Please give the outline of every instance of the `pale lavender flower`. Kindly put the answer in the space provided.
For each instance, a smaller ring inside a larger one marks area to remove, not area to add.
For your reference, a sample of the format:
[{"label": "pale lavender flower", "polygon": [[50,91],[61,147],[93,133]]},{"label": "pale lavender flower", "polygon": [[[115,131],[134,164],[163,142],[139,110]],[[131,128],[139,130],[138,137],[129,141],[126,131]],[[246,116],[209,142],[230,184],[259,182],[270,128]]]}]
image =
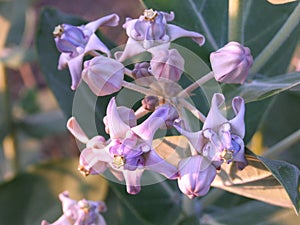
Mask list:
[{"label": "pale lavender flower", "polygon": [[237,42],[230,42],[217,51],[210,54],[210,60],[213,72],[216,80],[220,82],[227,83],[238,83],[243,84],[247,78],[250,68],[253,63],[253,58],[250,49],[244,46]]},{"label": "pale lavender flower", "polygon": [[128,36],[128,40],[123,53],[118,52],[115,56],[119,61],[123,61],[129,58],[145,51],[155,46],[160,45],[164,46],[163,48],[167,49],[171,41],[181,37],[191,37],[193,41],[199,44],[200,46],[204,44],[205,40],[204,36],[196,32],[186,30],[178,26],[167,23],[173,20],[175,16],[173,12],[168,13],[160,11],[154,11],[151,9],[149,10],[145,10],[143,15],[136,19],[127,18],[126,22],[123,26]]},{"label": "pale lavender flower", "polygon": [[232,101],[232,106],[235,116],[232,120],[228,120],[224,117],[219,109],[225,100],[224,95],[217,93],[213,96],[210,110],[201,130],[197,132],[190,132],[185,130],[175,123],[174,127],[185,136],[186,136],[198,153],[210,160],[216,168],[219,168],[223,162],[232,163],[230,162],[235,162],[240,170],[242,169],[248,164],[244,154],[244,144],[243,139],[245,135],[245,125],[244,121],[245,107],[244,100],[240,97],[235,97]]},{"label": "pale lavender flower", "polygon": [[122,83],[124,76],[124,65],[119,62],[110,58],[102,56],[97,56],[89,60],[84,62],[84,68],[82,74],[82,79],[87,83],[89,87],[95,95],[99,96],[103,96],[108,95],[114,93],[118,91],[122,88]]},{"label": "pale lavender flower", "polygon": [[108,167],[115,177],[121,181],[125,180],[127,188],[127,192],[134,195],[140,191],[140,181],[143,171],[146,169],[158,172],[170,179],[177,179],[177,168],[164,160],[152,148],[152,140],[155,133],[160,127],[164,125],[169,116],[171,107],[166,105],[160,107],[156,110],[142,123],[138,126],[134,113],[131,109],[124,107],[117,107],[116,103],[113,97],[107,107],[107,115],[104,119],[105,129],[110,136],[110,140],[106,143],[103,137],[97,136],[89,140],[74,118],[69,119],[67,126],[70,131],[78,140],[87,145],[85,149],[81,152],[79,170],[85,175],[103,173]]},{"label": "pale lavender flower", "polygon": [[69,193],[66,191],[60,194],[59,193],[59,198],[62,203],[63,215],[57,220],[51,224],[44,220],[41,223],[41,225],[106,225],[106,223],[100,212],[104,212],[107,210],[105,202],[99,201],[92,201],[84,199],[78,201],[74,200],[69,197]]},{"label": "pale lavender flower", "polygon": [[81,74],[83,58],[86,53],[94,50],[103,52],[110,56],[110,51],[104,44],[97,36],[94,32],[101,26],[117,26],[119,21],[118,15],[114,14],[110,14],[110,15],[100,18],[85,25],[79,26],[74,26],[67,24],[58,25],[53,32],[55,38],[55,42],[58,49],[61,53],[58,64],[58,69],[61,70],[67,67],[69,68],[70,73],[72,80],[72,84],[71,88],[74,90],[77,88],[81,80]]},{"label": "pale lavender flower", "polygon": [[180,161],[178,166],[179,172],[178,185],[181,191],[191,199],[195,197],[203,196],[207,194],[214,179],[216,175],[216,168],[212,165],[210,161],[204,157],[199,155],[189,157],[185,158]]}]

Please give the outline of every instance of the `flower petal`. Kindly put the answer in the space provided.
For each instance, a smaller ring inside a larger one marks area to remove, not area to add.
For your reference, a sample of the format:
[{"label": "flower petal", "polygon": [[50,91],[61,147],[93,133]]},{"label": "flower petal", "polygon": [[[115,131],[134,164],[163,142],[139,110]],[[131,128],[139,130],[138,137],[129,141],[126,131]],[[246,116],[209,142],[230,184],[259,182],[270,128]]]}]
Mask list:
[{"label": "flower petal", "polygon": [[90,22],[84,26],[84,29],[88,29],[93,33],[101,26],[109,26],[114,27],[118,25],[119,21],[119,17],[118,15],[114,13],[100,18],[94,21]]},{"label": "flower petal", "polygon": [[191,37],[193,41],[194,41],[201,46],[205,43],[205,37],[201,34],[193,31],[189,31],[182,28],[178,26],[172,24],[168,24],[167,26],[167,30],[168,34],[170,37],[170,41],[172,41],[178,38],[183,37]]},{"label": "flower petal", "polygon": [[111,55],[110,51],[104,43],[94,34],[93,33],[90,37],[88,42],[85,48],[85,50],[84,52],[86,53],[90,51],[97,50],[107,54],[108,57],[112,56]]},{"label": "flower petal", "polygon": [[203,136],[203,131],[201,130],[197,132],[191,132],[184,129],[180,126],[178,121],[177,119],[173,125],[178,131],[179,132],[187,138],[191,144],[195,149],[197,152],[201,153],[203,147],[206,143],[207,142]]},{"label": "flower petal", "polygon": [[215,93],[213,96],[211,104],[211,107],[203,126],[203,130],[209,128],[214,130],[217,131],[219,126],[226,122],[227,122],[227,120],[222,114],[219,108],[224,103],[225,99],[224,95],[219,93]]},{"label": "flower petal", "polygon": [[110,101],[107,107],[107,114],[106,119],[107,117],[107,123],[109,128],[110,136],[113,139],[125,139],[127,135],[128,132],[130,132],[130,126],[125,123],[121,118],[118,112],[115,99],[114,96]]},{"label": "flower petal", "polygon": [[99,174],[104,172],[107,168],[107,163],[109,163],[113,161],[112,157],[103,149],[86,148],[81,152],[79,160],[79,169],[88,175],[89,174]]},{"label": "flower petal", "polygon": [[131,194],[135,194],[139,193],[141,189],[140,182],[142,174],[144,171],[144,169],[137,169],[133,171],[127,170],[123,170],[123,174],[125,179],[127,190],[128,193]]},{"label": "flower petal", "polygon": [[75,118],[76,117],[72,117],[68,120],[67,125],[67,127],[70,132],[71,132],[73,136],[79,140],[81,142],[85,144],[89,141],[89,139],[85,133],[80,126]]},{"label": "flower petal", "polygon": [[149,144],[151,144],[153,137],[155,133],[161,126],[165,124],[165,122],[168,118],[171,110],[171,106],[167,105],[163,105],[157,109],[141,124],[137,126],[132,128],[132,131],[144,140]]},{"label": "flower petal", "polygon": [[82,64],[83,59],[84,55],[85,54],[81,54],[77,56],[73,58],[72,58],[67,62],[69,69],[72,80],[72,84],[71,89],[74,90],[79,86],[81,80]]},{"label": "flower petal", "polygon": [[245,110],[245,106],[244,99],[238,96],[239,97],[235,97],[232,101],[232,107],[236,116],[231,120],[229,122],[231,125],[232,133],[239,136],[239,137],[244,138],[245,134],[245,124],[244,120]]},{"label": "flower petal", "polygon": [[134,40],[133,38],[129,37],[124,50],[123,52],[116,52],[114,56],[120,62],[126,61],[125,60],[137,55],[146,51],[143,47],[143,42]]},{"label": "flower petal", "polygon": [[176,179],[178,176],[178,172],[177,167],[176,167],[160,157],[154,150],[149,151],[151,152],[145,153],[145,159],[146,157],[145,164],[145,169],[157,172],[163,175],[169,179]]}]

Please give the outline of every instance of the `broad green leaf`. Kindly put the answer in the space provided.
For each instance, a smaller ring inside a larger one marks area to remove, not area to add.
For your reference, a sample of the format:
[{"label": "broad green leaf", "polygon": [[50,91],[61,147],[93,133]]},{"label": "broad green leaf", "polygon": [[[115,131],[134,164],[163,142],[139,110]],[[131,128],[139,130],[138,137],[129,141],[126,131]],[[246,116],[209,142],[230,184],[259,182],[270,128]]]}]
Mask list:
[{"label": "broad green leaf", "polygon": [[[284,161],[266,159],[262,157],[254,155],[251,151],[247,151],[246,156],[248,161],[248,165],[242,171],[238,169],[234,163],[228,164],[224,163],[221,168],[212,184],[212,186],[226,190],[236,194],[266,202],[272,204],[284,207],[292,208],[298,213],[298,187],[299,169],[295,166]],[[166,137],[157,144],[155,149],[162,157],[175,165],[177,165],[180,159],[185,156],[188,149],[187,139],[180,136],[173,136],[169,137]]]},{"label": "broad green leaf", "polygon": [[50,222],[55,221],[62,213],[61,204],[58,198],[58,194],[66,190],[70,191],[70,196],[75,199],[78,200],[85,198],[93,200],[102,200],[105,198],[107,190],[107,182],[99,176],[84,178],[80,173],[76,171],[78,160],[59,161],[45,164],[33,167],[28,171],[20,175],[8,182],[4,183],[0,186],[0,199],[1,203],[0,218],[1,224],[13,224],[36,225],[40,225],[41,221],[45,219]]},{"label": "broad green leaf", "polygon": [[251,102],[261,100],[270,97],[279,93],[297,86],[300,84],[300,72],[295,72],[293,73],[285,74],[272,77],[258,78],[252,81],[248,82],[247,81],[244,85],[234,86],[230,92],[230,97],[239,96],[243,97],[246,102]]},{"label": "broad green leaf", "polygon": [[239,205],[235,207],[224,207],[224,209],[220,209],[208,214],[204,213],[204,214],[200,219],[200,224],[205,225],[214,225],[212,224],[225,225],[239,224],[248,225],[262,225],[260,224],[269,225],[292,225],[300,223],[300,218],[296,215],[290,210],[280,208],[260,202],[255,201],[252,201]]},{"label": "broad green leaf", "polygon": [[141,220],[143,222],[140,224],[150,225],[154,225],[175,224],[183,216],[181,213],[181,201],[179,193],[176,184],[173,182],[167,181],[162,182],[164,183],[159,183],[152,185],[146,186],[142,186],[142,189],[140,193],[136,195],[128,195],[125,190],[124,186],[118,184],[112,183],[109,185],[112,187],[115,194],[121,203],[125,205],[137,219]]},{"label": "broad green leaf", "polygon": [[223,164],[221,169],[213,183],[212,186],[226,190],[236,194],[266,202],[272,204],[284,207],[293,208],[297,214],[299,210],[298,201],[298,189],[299,169],[293,165],[284,161],[272,160],[266,159],[262,157],[256,156],[250,152],[247,153],[251,153],[246,155],[249,165],[242,171],[238,170],[234,164],[226,165],[228,164]]},{"label": "broad green leaf", "polygon": [[66,120],[63,115],[61,111],[54,111],[52,112],[48,112],[35,114],[28,116],[27,116],[23,119],[17,122],[17,124],[21,130],[33,137],[41,138],[50,135],[61,133],[66,131]]}]

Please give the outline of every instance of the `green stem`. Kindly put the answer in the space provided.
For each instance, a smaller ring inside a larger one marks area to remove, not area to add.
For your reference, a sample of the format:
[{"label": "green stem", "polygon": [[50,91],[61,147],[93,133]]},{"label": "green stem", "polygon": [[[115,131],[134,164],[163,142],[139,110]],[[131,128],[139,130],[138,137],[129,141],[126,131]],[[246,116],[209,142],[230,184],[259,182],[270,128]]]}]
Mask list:
[{"label": "green stem", "polygon": [[244,0],[229,0],[229,6],[228,11],[229,15],[228,28],[228,41],[233,41],[242,42],[243,38],[243,14]]},{"label": "green stem", "polygon": [[5,68],[4,64],[0,63],[0,90],[3,94],[4,122],[5,120],[7,131],[8,131],[7,140],[11,143],[9,146],[10,149],[8,149],[9,153],[6,157],[12,161],[14,173],[16,174],[20,171],[21,167],[20,159],[17,140],[16,129],[14,125],[14,123],[12,111],[12,106],[10,96],[10,89],[9,85],[8,76],[5,70]]},{"label": "green stem", "polygon": [[267,150],[263,155],[265,157],[270,158],[274,158],[279,154],[285,151],[290,147],[296,143],[300,141],[300,129],[299,129],[276,144]]},{"label": "green stem", "polygon": [[273,38],[257,57],[255,58],[250,74],[252,74],[252,76],[258,72],[268,61],[273,55],[281,46],[291,34],[294,30],[299,24],[300,18],[300,3],[298,3],[298,4],[287,20],[277,33]]},{"label": "green stem", "polygon": [[211,79],[214,78],[214,74],[213,71],[210,72],[200,78],[189,86],[183,90],[178,94],[178,97],[184,98],[189,96],[192,91],[193,91]]},{"label": "green stem", "polygon": [[141,86],[139,86],[133,83],[125,81],[122,81],[122,86],[128,89],[141,93],[145,95],[157,96],[157,94],[151,90],[143,87]]},{"label": "green stem", "polygon": [[206,118],[197,108],[186,100],[184,99],[180,99],[179,101],[182,106],[187,109],[197,118],[202,122],[204,123]]}]

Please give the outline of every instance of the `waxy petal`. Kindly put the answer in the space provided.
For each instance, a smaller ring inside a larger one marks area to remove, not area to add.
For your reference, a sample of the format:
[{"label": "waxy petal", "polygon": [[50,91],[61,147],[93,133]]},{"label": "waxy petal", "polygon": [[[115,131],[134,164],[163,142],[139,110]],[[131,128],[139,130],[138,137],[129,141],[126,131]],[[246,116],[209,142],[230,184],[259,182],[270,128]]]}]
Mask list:
[{"label": "waxy petal", "polygon": [[152,150],[144,155],[146,159],[145,162],[145,169],[157,172],[163,175],[169,179],[176,179],[178,176],[178,171],[177,167],[176,167],[160,157],[155,151],[156,150]]},{"label": "waxy petal", "polygon": [[165,124],[165,122],[168,118],[171,110],[171,106],[165,105],[163,105],[157,109],[141,124],[137,126],[132,128],[133,132],[140,137],[149,144],[151,144],[153,138],[155,133],[161,126]]},{"label": "waxy petal", "polygon": [[225,99],[224,95],[217,93],[215,94],[214,94],[212,99],[210,111],[209,112],[203,126],[203,130],[207,129],[208,128],[215,130],[218,130],[219,126],[226,122],[227,122],[227,120],[222,114],[219,108],[220,108],[223,103],[224,103]]},{"label": "waxy petal", "polygon": [[53,223],[48,223],[47,221],[43,220],[41,223],[41,225],[73,225],[70,220],[69,218],[64,215],[63,215]]},{"label": "waxy petal", "polygon": [[135,194],[139,193],[141,189],[140,182],[142,174],[144,171],[144,169],[141,169],[137,168],[137,169],[133,171],[127,170],[123,170],[123,174],[125,179],[127,190],[128,193],[131,194]]},{"label": "waxy petal", "polygon": [[113,139],[125,139],[128,133],[129,131],[130,133],[130,126],[125,123],[121,118],[118,112],[115,99],[114,96],[110,101],[107,107],[107,123],[109,128],[110,136]]},{"label": "waxy petal", "polygon": [[120,62],[126,61],[125,60],[137,55],[146,51],[144,47],[143,46],[140,41],[137,41],[132,38],[129,37],[125,47],[124,51],[119,51],[114,54],[115,58]]},{"label": "waxy petal", "polygon": [[94,34],[93,33],[90,37],[90,38],[85,48],[84,54],[85,53],[89,53],[87,52],[97,50],[102,52],[106,54],[107,54],[108,57],[112,56],[111,55],[110,51],[104,43]]},{"label": "waxy petal", "polygon": [[105,149],[103,149],[85,148],[80,154],[79,165],[81,170],[88,174],[99,174],[104,172],[107,168],[107,163],[111,163],[114,159],[107,153]]},{"label": "waxy petal", "polygon": [[71,59],[67,62],[70,73],[72,80],[72,84],[71,89],[74,90],[79,86],[81,79],[82,65],[84,54],[81,54]]},{"label": "waxy petal", "polygon": [[240,97],[235,97],[232,101],[232,107],[234,111],[235,115],[235,117],[228,122],[231,124],[232,133],[239,136],[239,137],[244,138],[245,134],[245,124],[244,120],[245,110],[245,106],[244,99]]},{"label": "waxy petal", "polygon": [[184,37],[188,37],[193,38],[191,39],[199,45],[202,46],[205,42],[205,37],[201,34],[193,31],[189,31],[182,28],[178,26],[172,24],[168,24],[167,27],[167,32],[170,37],[170,41],[172,41],[179,38]]},{"label": "waxy petal", "polygon": [[88,29],[94,33],[100,26],[109,26],[114,27],[118,25],[120,19],[118,15],[114,13],[100,18],[94,21],[90,22],[84,26],[84,29]]},{"label": "waxy petal", "polygon": [[179,125],[178,121],[175,121],[175,123],[173,125],[178,131],[179,132],[188,139],[191,144],[195,149],[197,152],[201,153],[203,147],[206,143],[207,142],[203,136],[203,131],[201,130],[197,132],[191,132],[184,129]]},{"label": "waxy petal", "polygon": [[80,126],[75,118],[76,117],[71,117],[68,121],[67,123],[67,127],[70,132],[71,132],[73,136],[81,142],[85,144],[88,143],[89,139],[85,133]]}]

